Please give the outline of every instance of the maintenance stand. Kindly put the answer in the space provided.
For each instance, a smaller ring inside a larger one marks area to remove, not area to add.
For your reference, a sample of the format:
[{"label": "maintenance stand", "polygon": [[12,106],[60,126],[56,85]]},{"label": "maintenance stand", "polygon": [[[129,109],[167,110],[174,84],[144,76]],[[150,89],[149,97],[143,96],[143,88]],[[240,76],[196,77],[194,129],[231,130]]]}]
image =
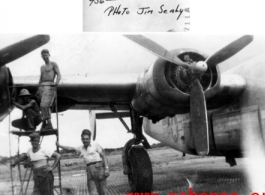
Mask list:
[{"label": "maintenance stand", "polygon": [[[35,132],[39,132],[41,137],[40,144],[40,146],[45,136],[54,135],[56,136],[56,140],[59,141],[59,125],[58,118],[57,99],[57,92],[56,95],[54,103],[56,114],[57,125],[57,129],[46,130],[40,131],[22,131],[20,128],[20,131],[10,131],[13,135],[17,135],[18,137],[18,150],[17,155],[19,158],[20,154],[20,137],[23,136],[28,136],[32,133]],[[33,174],[32,173],[33,171],[30,162],[23,162],[16,165],[18,165],[19,177],[21,186],[20,190],[19,195],[25,195],[27,194],[28,186]],[[57,166],[59,183],[58,185],[54,185],[54,190],[57,194],[62,195],[63,195],[61,177],[61,171],[60,160]],[[15,195],[13,181],[12,170],[11,170],[12,190],[12,195]],[[22,178],[21,164],[26,169],[23,177]],[[56,146],[56,150],[59,154],[59,148],[60,147]],[[49,159],[50,162],[54,159]]]}]

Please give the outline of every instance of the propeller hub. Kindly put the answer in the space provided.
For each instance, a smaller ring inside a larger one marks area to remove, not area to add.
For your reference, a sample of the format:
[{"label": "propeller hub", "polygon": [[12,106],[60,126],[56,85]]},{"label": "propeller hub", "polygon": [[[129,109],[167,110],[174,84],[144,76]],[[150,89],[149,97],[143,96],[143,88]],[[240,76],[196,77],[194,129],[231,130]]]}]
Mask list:
[{"label": "propeller hub", "polygon": [[193,63],[192,66],[192,70],[193,72],[202,74],[206,72],[208,68],[207,64],[205,63],[207,62],[201,61],[196,62],[198,63]]}]

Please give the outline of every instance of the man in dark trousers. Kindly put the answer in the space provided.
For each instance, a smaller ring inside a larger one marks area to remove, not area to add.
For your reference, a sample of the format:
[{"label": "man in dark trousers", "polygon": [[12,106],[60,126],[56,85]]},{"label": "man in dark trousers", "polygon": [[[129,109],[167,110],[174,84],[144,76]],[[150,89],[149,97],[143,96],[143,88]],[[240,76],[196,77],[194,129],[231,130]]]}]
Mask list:
[{"label": "man in dark trousers", "polygon": [[[56,152],[44,148],[40,146],[40,137],[39,133],[35,132],[29,135],[32,148],[31,148],[25,153],[21,154],[19,158],[14,161],[11,165],[13,167],[20,162],[27,160],[29,158],[32,164],[33,164],[34,182],[34,187],[32,195],[54,195],[53,191],[54,185],[54,177],[52,172],[56,167],[59,162],[61,155]],[[54,162],[52,166],[49,166],[48,161],[51,157],[55,158]]]},{"label": "man in dark trousers", "polygon": [[64,146],[60,145],[57,141],[57,146],[62,148],[65,150],[75,150],[84,160],[87,166],[87,185],[89,193],[89,195],[93,194],[92,188],[93,182],[93,180],[95,184],[99,195],[106,195],[107,193],[106,183],[106,179],[109,175],[109,169],[107,159],[102,148],[95,142],[91,142],[91,132],[86,129],[82,131],[81,138],[83,145],[79,147],[75,148],[75,147]]},{"label": "man in dark trousers", "polygon": [[14,101],[14,99],[12,99],[12,102],[14,106],[23,111],[23,115],[21,119],[19,119],[12,121],[12,126],[16,127],[17,128],[22,129],[26,131],[34,131],[39,124],[40,124],[42,120],[39,107],[38,106],[35,100],[31,99],[30,98],[31,94],[29,93],[27,89],[22,89],[20,92],[19,96],[22,100],[22,102],[21,104]]}]

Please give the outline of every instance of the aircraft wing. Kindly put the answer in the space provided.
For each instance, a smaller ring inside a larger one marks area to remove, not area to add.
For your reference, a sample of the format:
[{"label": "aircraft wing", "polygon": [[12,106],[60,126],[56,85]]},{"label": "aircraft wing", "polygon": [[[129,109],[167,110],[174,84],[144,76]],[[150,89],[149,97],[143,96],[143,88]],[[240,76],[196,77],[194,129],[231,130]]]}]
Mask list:
[{"label": "aircraft wing", "polygon": [[[97,110],[99,109],[106,110],[110,109],[110,105],[115,105],[116,109],[122,110],[129,109],[129,105],[133,97],[135,91],[137,80],[137,74],[110,74],[106,75],[83,75],[67,76],[63,76],[57,88],[58,103],[61,107],[61,110],[72,109],[83,110],[81,109],[92,110]],[[37,76],[30,77],[14,77],[14,86],[18,91],[23,88],[27,88],[33,95],[37,92],[39,77]]]}]

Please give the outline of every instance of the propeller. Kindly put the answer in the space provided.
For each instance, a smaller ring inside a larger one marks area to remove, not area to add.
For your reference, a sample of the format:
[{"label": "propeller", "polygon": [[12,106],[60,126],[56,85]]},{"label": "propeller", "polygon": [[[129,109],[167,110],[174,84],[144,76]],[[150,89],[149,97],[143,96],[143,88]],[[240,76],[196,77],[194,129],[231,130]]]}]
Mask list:
[{"label": "propeller", "polygon": [[209,152],[209,138],[208,123],[206,105],[204,93],[201,85],[198,78],[197,78],[193,80],[190,96],[190,112],[191,124],[193,140],[195,141],[195,145],[197,153],[200,155],[207,155]]},{"label": "propeller", "polygon": [[38,35],[34,36],[19,42],[12,45],[6,47],[0,50],[0,66],[2,66],[19,58],[25,55],[43,45],[47,43],[50,39],[49,35]]},{"label": "propeller", "polygon": [[207,113],[205,97],[202,86],[200,82],[201,75],[207,71],[208,67],[214,67],[234,55],[248,45],[253,40],[253,36],[249,35],[245,35],[229,44],[207,58],[205,62],[201,61],[191,64],[191,65],[181,61],[178,57],[174,55],[158,44],[151,40],[141,35],[124,35],[124,36],[138,44],[157,56],[177,65],[182,66],[190,72],[191,78],[190,105],[190,109],[191,129],[193,138],[195,141],[195,146],[196,150],[199,155],[207,155],[209,152],[209,135]]},{"label": "propeller", "polygon": [[157,56],[166,60],[172,63],[179,65],[181,64],[183,67],[188,68],[189,68],[189,64],[187,63],[182,62],[178,57],[174,55],[158,44],[151,40],[141,35],[123,35],[126,37],[136,43],[140,45],[146,49],[150,52]]},{"label": "propeller", "polygon": [[209,57],[208,58],[206,61],[207,65],[211,67],[216,65],[224,61],[237,53],[253,41],[253,36],[251,35],[245,35],[234,41],[221,49]]}]

